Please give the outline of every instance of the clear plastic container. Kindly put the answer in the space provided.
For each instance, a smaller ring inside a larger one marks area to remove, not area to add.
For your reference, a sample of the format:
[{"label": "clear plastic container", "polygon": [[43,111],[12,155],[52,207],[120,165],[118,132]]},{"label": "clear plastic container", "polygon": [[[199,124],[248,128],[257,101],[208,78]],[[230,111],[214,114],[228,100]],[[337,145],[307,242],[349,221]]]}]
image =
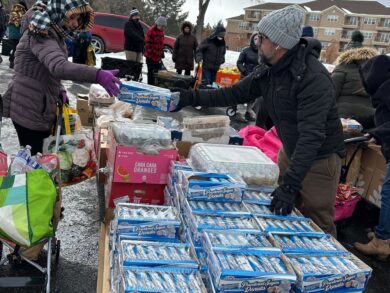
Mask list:
[{"label": "clear plastic container", "polygon": [[258,149],[254,147],[230,145],[223,145],[199,143],[192,147],[189,156],[191,163],[195,170],[220,173],[228,173],[240,176],[248,184],[254,184],[262,186],[275,186],[279,175],[279,167],[273,162],[263,153]]},{"label": "clear plastic container", "polygon": [[230,124],[230,120],[228,116],[220,115],[209,115],[207,116],[191,117],[187,117],[183,118],[183,127],[187,129],[199,129],[218,128],[228,128]]},{"label": "clear plastic container", "polygon": [[141,152],[152,154],[158,154],[159,150],[173,148],[170,131],[162,127],[155,124],[148,124],[126,123],[112,123],[112,130],[114,134],[116,140],[120,145],[135,146]]},{"label": "clear plastic container", "polygon": [[101,85],[97,84],[93,84],[90,86],[89,95],[89,103],[93,105],[96,104],[112,105],[115,101],[115,97],[111,97],[107,92]]}]

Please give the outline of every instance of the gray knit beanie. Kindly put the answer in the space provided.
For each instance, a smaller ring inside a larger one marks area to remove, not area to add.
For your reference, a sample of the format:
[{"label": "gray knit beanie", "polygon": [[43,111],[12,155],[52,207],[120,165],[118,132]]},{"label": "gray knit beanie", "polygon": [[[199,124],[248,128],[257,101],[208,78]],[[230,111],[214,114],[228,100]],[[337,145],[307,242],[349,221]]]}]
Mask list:
[{"label": "gray knit beanie", "polygon": [[167,21],[165,17],[163,16],[159,16],[156,21],[155,24],[159,26],[165,26],[166,28],[167,24]]},{"label": "gray knit beanie", "polygon": [[261,33],[268,37],[273,43],[277,44],[281,47],[286,49],[290,49],[294,47],[299,41],[302,33],[302,27],[304,19],[304,12],[300,9],[293,5],[291,5],[282,9],[273,11],[260,20],[258,25],[259,33]]}]

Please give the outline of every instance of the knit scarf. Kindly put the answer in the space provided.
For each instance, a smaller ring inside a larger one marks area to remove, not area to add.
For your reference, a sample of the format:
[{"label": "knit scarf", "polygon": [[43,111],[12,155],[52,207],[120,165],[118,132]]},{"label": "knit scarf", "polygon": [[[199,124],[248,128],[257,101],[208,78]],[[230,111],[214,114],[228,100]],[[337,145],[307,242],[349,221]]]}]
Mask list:
[{"label": "knit scarf", "polygon": [[47,35],[51,27],[62,39],[70,38],[74,38],[75,32],[65,28],[64,24],[73,14],[81,14],[81,23],[80,27],[76,29],[76,32],[83,32],[90,31],[94,23],[94,12],[89,3],[83,0],[51,0],[44,9],[35,11],[30,22],[29,28],[33,33],[41,35]]}]

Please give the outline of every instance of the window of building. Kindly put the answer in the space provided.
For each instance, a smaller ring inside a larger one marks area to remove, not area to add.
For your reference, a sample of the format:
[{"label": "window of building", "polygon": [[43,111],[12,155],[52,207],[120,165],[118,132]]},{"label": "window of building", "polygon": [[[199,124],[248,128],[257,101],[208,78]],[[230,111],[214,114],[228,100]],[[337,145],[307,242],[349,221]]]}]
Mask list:
[{"label": "window of building", "polygon": [[310,14],[309,17],[309,21],[317,21],[315,22],[320,21],[320,15],[318,14]]},{"label": "window of building", "polygon": [[378,41],[382,42],[387,43],[390,41],[390,33],[380,33],[378,36]]},{"label": "window of building", "polygon": [[357,25],[358,20],[357,17],[351,16],[353,17],[349,17],[347,20],[347,25]]},{"label": "window of building", "polygon": [[371,25],[376,24],[376,18],[366,17],[365,17],[363,22],[365,23],[363,24]]},{"label": "window of building", "polygon": [[329,36],[334,36],[336,33],[336,29],[330,28],[325,28],[324,35]]},{"label": "window of building", "polygon": [[318,34],[318,28],[313,28],[313,34],[315,38]]},{"label": "window of building", "polygon": [[350,30],[345,30],[344,32],[343,30],[342,37],[346,39],[350,39],[352,36],[352,32],[354,31]]},{"label": "window of building", "polygon": [[390,27],[390,19],[385,19],[384,22],[383,26],[386,27]]},{"label": "window of building", "polygon": [[373,37],[373,32],[362,32],[365,39],[372,39]]},{"label": "window of building", "polygon": [[249,25],[249,23],[247,22],[240,22],[239,24],[239,28],[242,29],[248,29]]},{"label": "window of building", "polygon": [[322,48],[323,49],[327,49],[330,45],[330,43],[328,42],[321,42]]},{"label": "window of building", "polygon": [[253,18],[260,18],[261,14],[261,12],[259,11],[252,11],[251,16]]},{"label": "window of building", "polygon": [[328,15],[327,19],[329,23],[330,22],[338,22],[338,16],[336,15]]}]

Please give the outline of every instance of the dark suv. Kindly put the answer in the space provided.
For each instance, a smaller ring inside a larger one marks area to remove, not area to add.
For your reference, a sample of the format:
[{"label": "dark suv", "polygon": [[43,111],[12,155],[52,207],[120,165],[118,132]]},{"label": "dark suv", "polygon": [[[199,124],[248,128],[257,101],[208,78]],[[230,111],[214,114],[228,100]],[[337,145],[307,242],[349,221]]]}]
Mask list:
[{"label": "dark suv", "polygon": [[[127,16],[95,12],[95,24],[92,30],[92,43],[94,47],[96,53],[113,52],[117,52],[124,51],[124,28],[125,24],[128,20]],[[172,52],[175,40],[175,38],[169,36],[165,36],[164,41],[164,46],[166,51]],[[141,21],[140,22],[144,29],[145,35],[150,26]]]}]

